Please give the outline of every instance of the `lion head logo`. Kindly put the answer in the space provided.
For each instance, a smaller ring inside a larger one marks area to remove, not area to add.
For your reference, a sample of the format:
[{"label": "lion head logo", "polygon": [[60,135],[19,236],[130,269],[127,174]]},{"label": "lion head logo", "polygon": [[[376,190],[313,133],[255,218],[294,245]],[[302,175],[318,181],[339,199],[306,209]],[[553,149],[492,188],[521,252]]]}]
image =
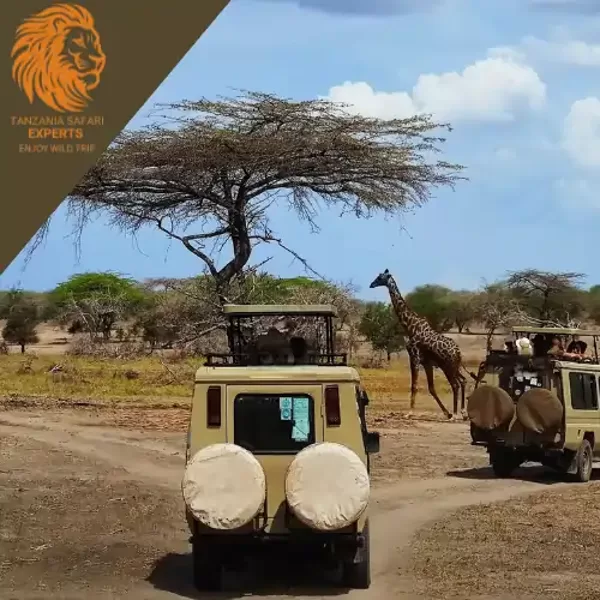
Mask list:
[{"label": "lion head logo", "polygon": [[31,16],[18,27],[11,55],[13,62],[12,76],[14,80],[32,104],[36,97],[52,109],[59,112],[81,112],[91,100],[90,92],[98,86],[106,61],[106,57],[101,47],[99,35],[95,28],[93,18],[87,9],[78,5],[70,4],[55,4]]}]

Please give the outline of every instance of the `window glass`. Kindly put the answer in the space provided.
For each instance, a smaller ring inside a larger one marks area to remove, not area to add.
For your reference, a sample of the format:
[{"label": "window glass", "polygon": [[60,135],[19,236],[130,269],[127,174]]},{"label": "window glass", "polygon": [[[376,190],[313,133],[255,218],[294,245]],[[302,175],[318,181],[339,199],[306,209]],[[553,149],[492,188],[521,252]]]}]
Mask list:
[{"label": "window glass", "polygon": [[309,395],[291,395],[287,394],[275,395],[241,394],[234,399],[234,442],[254,453],[295,453],[314,442],[314,401]]},{"label": "window glass", "polygon": [[593,410],[598,408],[598,395],[597,380],[596,376],[588,373],[581,373],[571,372],[569,375],[569,380],[572,409],[581,410]]}]

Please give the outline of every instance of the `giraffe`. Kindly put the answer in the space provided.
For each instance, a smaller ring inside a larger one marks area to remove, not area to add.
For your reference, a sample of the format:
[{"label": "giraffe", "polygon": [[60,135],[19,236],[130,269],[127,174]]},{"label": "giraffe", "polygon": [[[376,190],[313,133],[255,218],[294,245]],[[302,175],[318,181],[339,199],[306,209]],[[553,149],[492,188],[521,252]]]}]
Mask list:
[{"label": "giraffe", "polygon": [[[409,358],[411,375],[411,386],[410,409],[414,409],[418,386],[419,369],[422,365],[426,374],[429,392],[435,400],[440,408],[449,419],[453,418],[457,415],[459,389],[461,393],[461,415],[466,419],[465,406],[465,398],[466,378],[460,371],[463,366],[461,353],[457,344],[451,339],[435,331],[429,324],[426,319],[419,316],[410,308],[402,296],[394,279],[387,268],[383,273],[379,274],[370,285],[370,288],[383,287],[387,288],[396,315],[409,337],[406,347]],[[447,378],[453,393],[453,415],[448,411],[441,401],[435,389],[434,382],[434,367],[439,367]]]}]

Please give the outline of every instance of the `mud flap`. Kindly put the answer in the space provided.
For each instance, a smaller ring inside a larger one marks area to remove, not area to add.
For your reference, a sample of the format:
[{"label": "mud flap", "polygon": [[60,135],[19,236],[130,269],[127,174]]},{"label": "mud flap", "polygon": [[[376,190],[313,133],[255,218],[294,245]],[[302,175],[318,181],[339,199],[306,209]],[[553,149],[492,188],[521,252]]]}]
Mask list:
[{"label": "mud flap", "polygon": [[562,456],[558,462],[559,469],[569,475],[575,475],[577,472],[577,462],[578,452],[574,452],[565,452]]},{"label": "mud flap", "polygon": [[367,542],[364,534],[358,534],[356,542],[356,546],[348,548],[348,558],[352,563],[356,564],[361,562],[365,560],[366,555],[369,551]]}]

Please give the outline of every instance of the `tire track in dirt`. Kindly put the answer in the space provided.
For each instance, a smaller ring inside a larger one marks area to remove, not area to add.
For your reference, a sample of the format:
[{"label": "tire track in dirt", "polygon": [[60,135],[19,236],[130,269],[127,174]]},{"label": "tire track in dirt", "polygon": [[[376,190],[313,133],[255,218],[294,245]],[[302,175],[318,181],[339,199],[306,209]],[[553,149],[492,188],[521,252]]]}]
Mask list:
[{"label": "tire track in dirt", "polygon": [[[369,590],[353,590],[344,594],[348,597],[411,600],[424,600],[415,594],[413,582],[407,567],[413,538],[423,526],[473,504],[500,502],[515,497],[547,489],[546,485],[534,481],[498,480],[472,480],[455,477],[445,477],[431,480],[406,480],[374,488],[371,522],[373,583]],[[22,413],[4,413],[0,416],[0,435],[30,438],[59,448],[67,452],[78,453],[111,466],[115,477],[163,487],[179,491],[184,465],[184,450],[167,441],[159,442],[134,433],[101,427],[80,426],[59,421],[44,420]],[[161,590],[154,589],[148,582],[140,582],[135,596],[150,600],[183,597]],[[312,600],[331,597],[332,591],[316,591],[305,596],[300,588],[296,592],[289,590],[284,594],[260,595],[275,600],[292,596],[300,600]],[[246,596],[242,593],[225,596],[230,600]],[[190,588],[188,598],[196,597]]]}]

